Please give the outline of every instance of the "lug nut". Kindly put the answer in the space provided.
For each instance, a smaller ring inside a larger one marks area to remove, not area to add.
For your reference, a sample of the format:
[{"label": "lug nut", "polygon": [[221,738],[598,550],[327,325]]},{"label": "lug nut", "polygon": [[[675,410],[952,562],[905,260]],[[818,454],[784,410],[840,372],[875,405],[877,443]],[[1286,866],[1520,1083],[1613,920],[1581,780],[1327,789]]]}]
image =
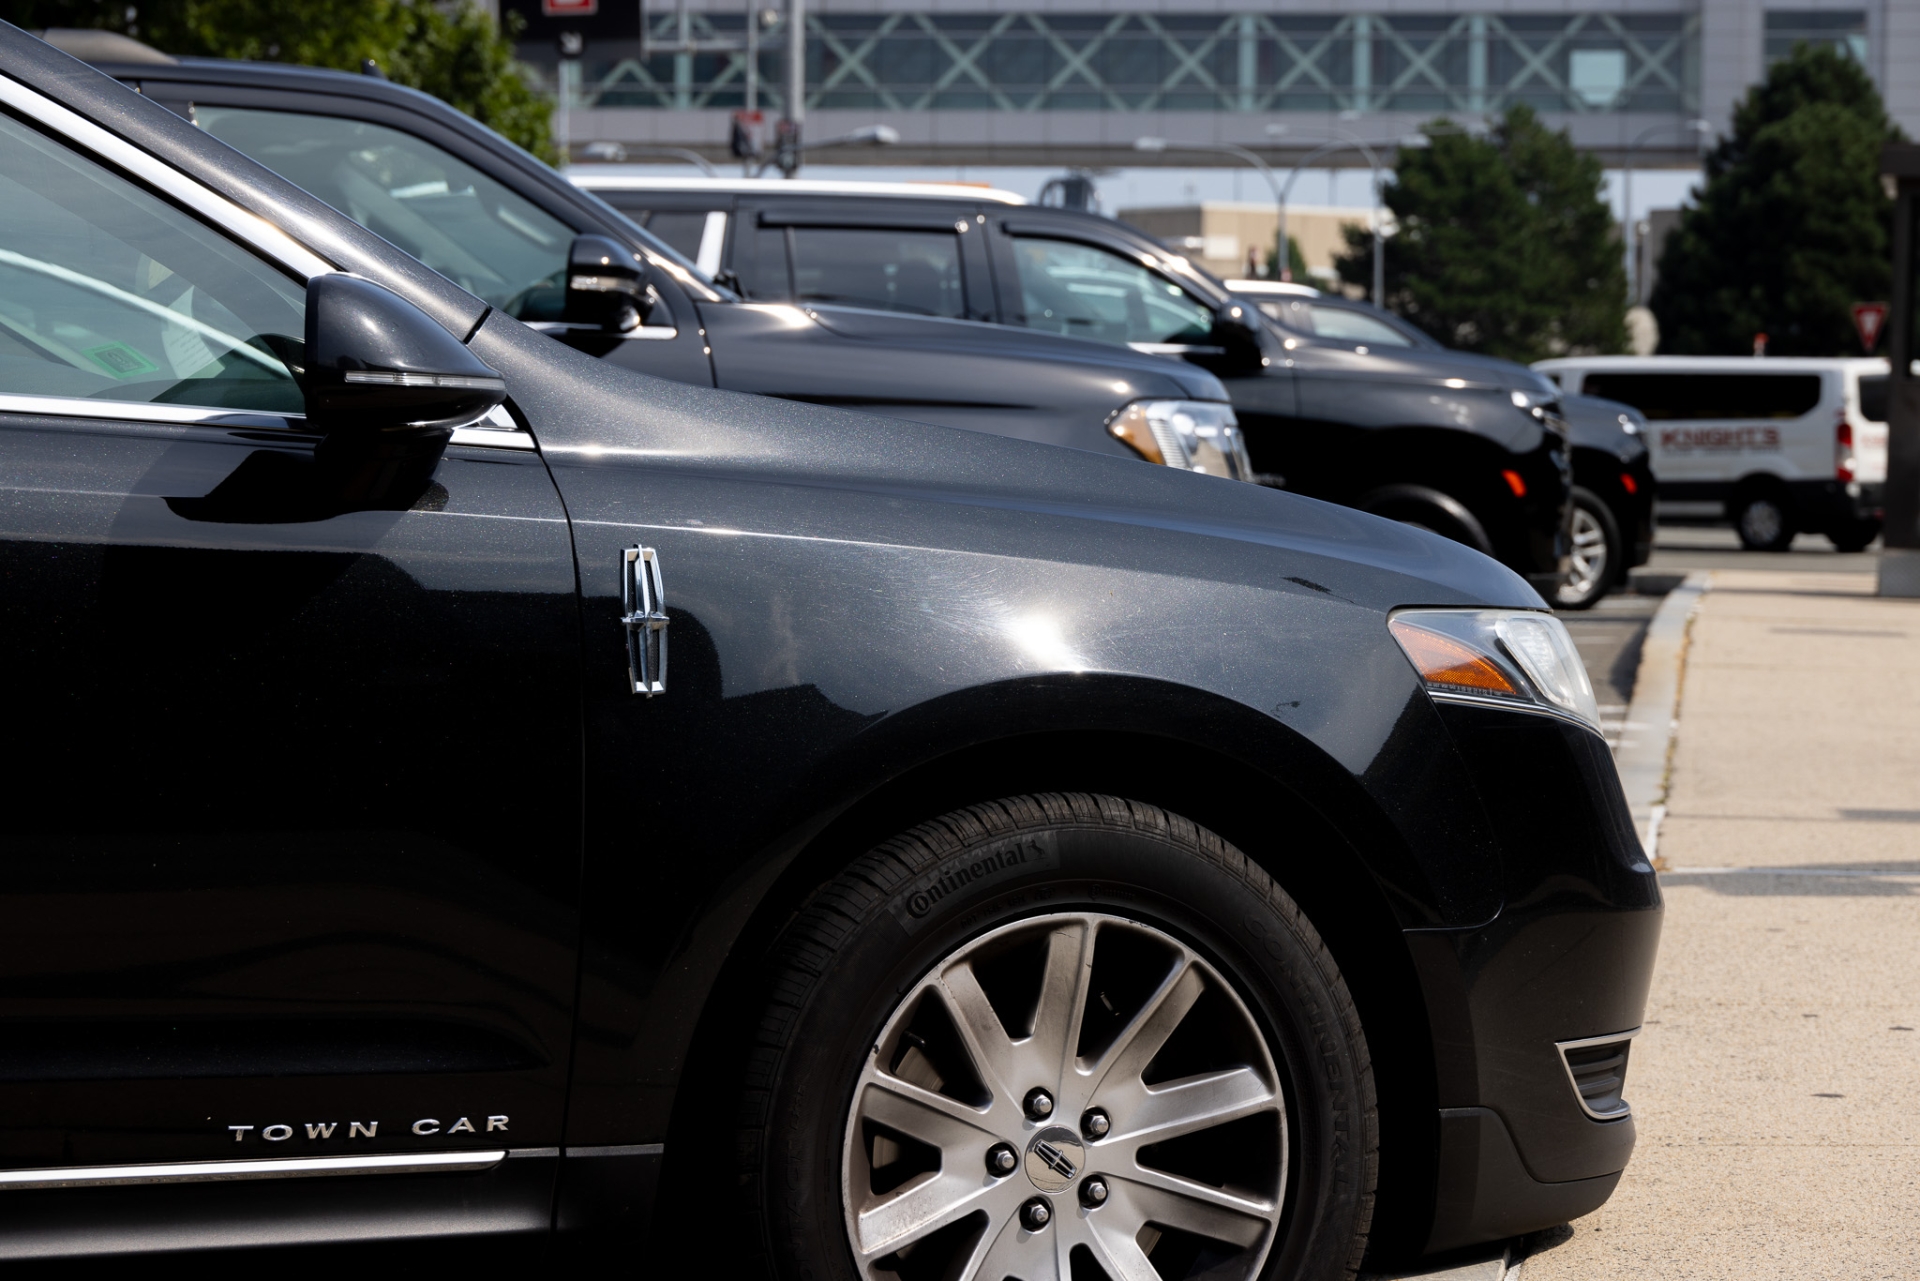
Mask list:
[{"label": "lug nut", "polygon": [[1096,1176],[1083,1181],[1080,1193],[1083,1204],[1090,1208],[1096,1208],[1106,1202],[1110,1194],[1110,1190],[1104,1179]]},{"label": "lug nut", "polygon": [[1025,1229],[1032,1232],[1042,1229],[1050,1222],[1052,1215],[1050,1207],[1043,1198],[1034,1198],[1023,1205],[1020,1211],[1020,1222]]},{"label": "lug nut", "polygon": [[1105,1137],[1111,1131],[1111,1122],[1106,1112],[1099,1108],[1091,1108],[1084,1113],[1081,1122],[1082,1134],[1089,1140],[1097,1140]]},{"label": "lug nut", "polygon": [[1010,1145],[1003,1142],[990,1147],[986,1155],[986,1166],[990,1174],[997,1176],[1005,1176],[1014,1172],[1018,1164],[1018,1155]]},{"label": "lug nut", "polygon": [[1027,1115],[1032,1119],[1041,1120],[1051,1115],[1054,1109],[1054,1102],[1050,1093],[1043,1088],[1036,1087],[1027,1093],[1024,1104]]}]

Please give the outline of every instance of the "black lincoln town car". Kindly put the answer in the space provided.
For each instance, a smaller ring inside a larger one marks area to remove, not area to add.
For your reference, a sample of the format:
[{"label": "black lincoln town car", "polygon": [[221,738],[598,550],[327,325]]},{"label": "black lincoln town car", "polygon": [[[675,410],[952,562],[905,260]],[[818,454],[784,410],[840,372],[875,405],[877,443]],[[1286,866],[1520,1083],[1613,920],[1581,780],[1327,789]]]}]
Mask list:
[{"label": "black lincoln town car", "polygon": [[[1465,1250],[1591,1211],[1614,1189],[1636,1136],[1622,1091],[1662,912],[1568,635],[1519,576],[1455,542],[1337,505],[1120,458],[657,380],[586,355],[487,304],[178,116],[11,26],[0,29],[0,642],[10,661],[10,767],[0,778],[0,1258],[497,1233],[598,1241],[642,1274],[844,1278],[1331,1278]],[[582,308],[629,305],[621,283],[578,264],[564,284]]]}]

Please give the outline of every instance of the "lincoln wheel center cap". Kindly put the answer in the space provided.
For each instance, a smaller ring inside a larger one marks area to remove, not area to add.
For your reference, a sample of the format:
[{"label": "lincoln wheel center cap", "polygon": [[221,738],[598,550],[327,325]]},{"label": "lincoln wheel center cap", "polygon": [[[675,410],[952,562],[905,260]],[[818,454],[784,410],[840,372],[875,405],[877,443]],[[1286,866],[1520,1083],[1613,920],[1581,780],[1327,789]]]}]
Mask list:
[{"label": "lincoln wheel center cap", "polygon": [[1025,1170],[1030,1180],[1041,1192],[1057,1194],[1065,1190],[1085,1167],[1085,1149],[1080,1136],[1068,1127],[1054,1126],[1041,1130],[1028,1145],[1025,1160]]}]

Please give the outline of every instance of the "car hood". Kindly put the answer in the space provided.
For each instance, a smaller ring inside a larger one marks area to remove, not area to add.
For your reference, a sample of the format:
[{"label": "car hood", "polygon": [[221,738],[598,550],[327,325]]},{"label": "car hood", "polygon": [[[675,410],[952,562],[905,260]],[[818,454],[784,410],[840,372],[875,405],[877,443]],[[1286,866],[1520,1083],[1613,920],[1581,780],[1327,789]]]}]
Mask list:
[{"label": "car hood", "polygon": [[1191,365],[1113,345],[1005,325],[842,306],[812,304],[804,308],[820,325],[848,339],[884,341],[893,346],[923,346],[930,351],[987,353],[1052,365],[1069,365],[1111,372],[1116,379],[1126,379],[1138,393],[1220,401],[1229,400],[1227,391],[1215,375]]},{"label": "car hood", "polygon": [[[1569,425],[1569,441],[1573,446],[1603,450],[1628,462],[1647,454],[1646,421],[1634,407],[1613,400],[1576,394],[1562,396],[1563,413]],[[1625,427],[1626,422],[1635,423],[1637,430],[1630,433]]]},{"label": "car hood", "polygon": [[[1430,379],[1437,382],[1456,377],[1472,384],[1504,390],[1517,390],[1556,399],[1560,396],[1556,385],[1542,375],[1523,365],[1497,358],[1449,349],[1372,346],[1367,353],[1374,359],[1381,374],[1390,377]],[[1351,349],[1352,343],[1329,344]]]},{"label": "car hood", "polygon": [[950,536],[975,550],[1031,559],[1060,559],[1067,541],[1091,555],[1143,571],[1272,586],[1279,581],[1380,609],[1415,604],[1545,607],[1523,578],[1490,558],[1435,535],[1346,508],[1258,486],[1077,450],[658,380],[581,355],[496,311],[471,341],[474,352],[507,376],[512,402],[534,426],[542,450],[559,469],[640,469],[679,476],[685,485],[742,484],[765,486],[766,508],[789,512],[785,523],[832,522],[838,492],[848,504],[897,503],[903,547]]}]

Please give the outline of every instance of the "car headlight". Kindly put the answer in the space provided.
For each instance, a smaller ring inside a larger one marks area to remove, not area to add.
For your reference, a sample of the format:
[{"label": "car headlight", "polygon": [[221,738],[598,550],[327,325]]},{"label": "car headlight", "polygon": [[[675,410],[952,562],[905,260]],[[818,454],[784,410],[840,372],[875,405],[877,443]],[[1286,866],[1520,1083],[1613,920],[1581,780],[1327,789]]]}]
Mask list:
[{"label": "car headlight", "polygon": [[1115,413],[1108,423],[1108,432],[1148,461],[1207,474],[1243,480],[1253,479],[1244,439],[1231,406],[1223,403],[1174,400],[1133,401]]},{"label": "car headlight", "polygon": [[1408,609],[1393,613],[1388,628],[1433,697],[1438,700],[1503,706],[1558,715],[1600,731],[1598,707],[1586,670],[1562,621],[1536,611]]}]

